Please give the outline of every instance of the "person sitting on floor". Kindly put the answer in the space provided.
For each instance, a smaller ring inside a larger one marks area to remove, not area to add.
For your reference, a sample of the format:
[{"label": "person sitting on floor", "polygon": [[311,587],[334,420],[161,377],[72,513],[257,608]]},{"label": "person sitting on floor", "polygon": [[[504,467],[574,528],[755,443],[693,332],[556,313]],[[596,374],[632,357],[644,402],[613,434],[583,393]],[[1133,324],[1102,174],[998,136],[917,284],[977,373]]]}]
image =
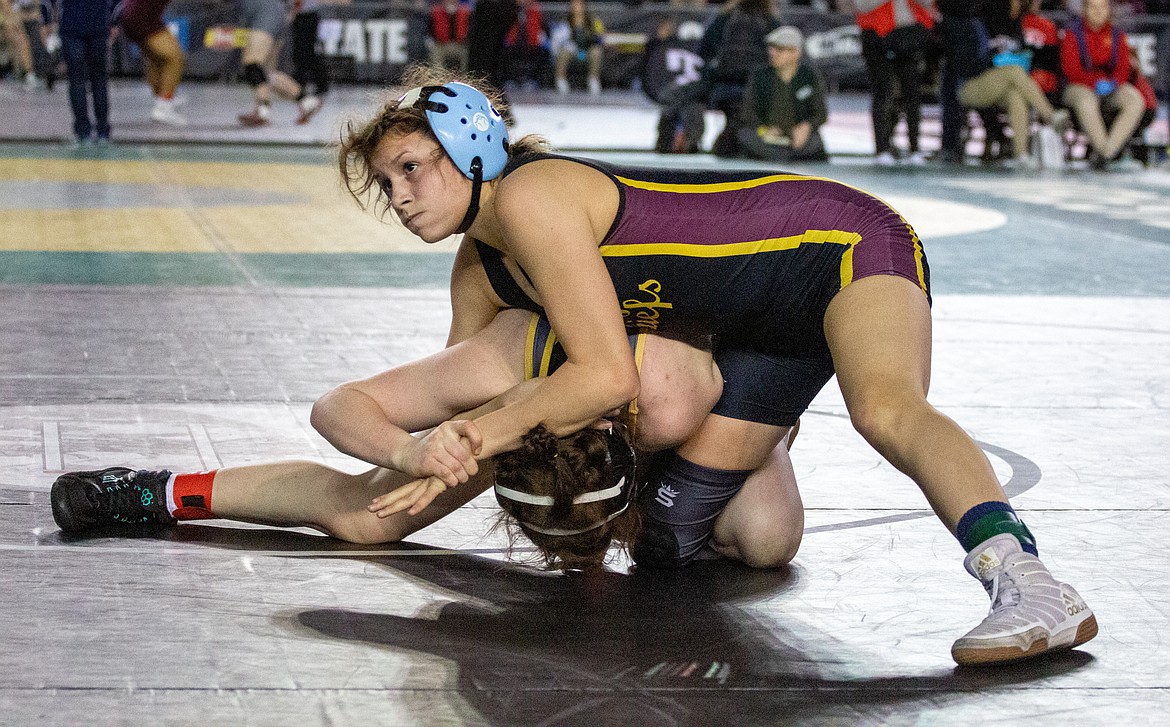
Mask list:
[{"label": "person sitting on floor", "polygon": [[742,114],[743,124],[736,134],[743,155],[762,160],[782,162],[793,160],[827,160],[819,128],[827,121],[828,115],[823,81],[813,69],[802,61],[803,36],[797,27],[783,26],[772,31],[767,37],[769,63],[754,70],[746,87]]}]

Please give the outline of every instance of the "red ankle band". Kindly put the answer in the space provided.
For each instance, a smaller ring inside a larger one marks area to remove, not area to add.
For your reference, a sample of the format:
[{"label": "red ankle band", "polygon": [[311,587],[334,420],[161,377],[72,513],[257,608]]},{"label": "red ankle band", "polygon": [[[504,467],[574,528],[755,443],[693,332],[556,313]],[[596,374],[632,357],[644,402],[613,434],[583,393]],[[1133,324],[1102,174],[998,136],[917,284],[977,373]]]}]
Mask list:
[{"label": "red ankle band", "polygon": [[211,508],[211,502],[213,483],[216,471],[193,474],[176,474],[173,489],[173,501],[176,509],[170,514],[178,520],[210,519],[216,517]]}]

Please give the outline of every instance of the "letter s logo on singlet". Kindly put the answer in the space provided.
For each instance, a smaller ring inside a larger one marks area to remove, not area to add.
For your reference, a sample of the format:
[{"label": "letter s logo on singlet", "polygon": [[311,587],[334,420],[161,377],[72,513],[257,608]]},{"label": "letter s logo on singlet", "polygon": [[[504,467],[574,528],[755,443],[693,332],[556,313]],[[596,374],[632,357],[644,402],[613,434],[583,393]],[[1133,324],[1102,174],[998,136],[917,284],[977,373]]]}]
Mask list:
[{"label": "letter s logo on singlet", "polygon": [[662,485],[658,489],[655,499],[655,501],[667,508],[673,507],[674,503],[674,499],[679,493],[666,485]]},{"label": "letter s logo on singlet", "polygon": [[673,304],[663,302],[659,294],[662,289],[661,283],[653,279],[649,279],[638,286],[639,291],[649,294],[650,300],[641,300],[637,298],[630,298],[622,301],[623,318],[628,328],[632,327],[640,332],[655,332],[659,327],[660,309],[673,309]]}]

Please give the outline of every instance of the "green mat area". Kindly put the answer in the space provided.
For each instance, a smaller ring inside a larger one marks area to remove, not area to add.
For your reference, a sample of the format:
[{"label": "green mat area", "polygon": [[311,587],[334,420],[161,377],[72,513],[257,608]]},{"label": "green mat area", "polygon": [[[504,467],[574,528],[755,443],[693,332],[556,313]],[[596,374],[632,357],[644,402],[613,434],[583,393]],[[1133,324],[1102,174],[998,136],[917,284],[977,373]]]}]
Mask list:
[{"label": "green mat area", "polygon": [[131,253],[2,251],[0,255],[0,284],[30,285],[45,284],[230,286],[256,283],[292,287],[386,287],[431,288],[447,286],[454,255],[450,253],[330,254],[248,254],[231,256],[208,253]]}]

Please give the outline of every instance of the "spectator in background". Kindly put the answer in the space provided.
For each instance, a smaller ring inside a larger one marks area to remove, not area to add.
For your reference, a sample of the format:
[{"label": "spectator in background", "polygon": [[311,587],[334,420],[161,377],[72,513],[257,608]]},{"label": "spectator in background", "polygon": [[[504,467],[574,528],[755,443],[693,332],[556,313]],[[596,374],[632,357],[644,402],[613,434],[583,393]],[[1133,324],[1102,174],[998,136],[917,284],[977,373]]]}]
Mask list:
[{"label": "spectator in background", "polygon": [[743,106],[743,123],[738,132],[739,147],[746,156],[767,161],[784,162],[796,160],[827,160],[819,128],[827,121],[828,115],[823,81],[811,67],[802,63],[803,37],[799,29],[792,26],[781,26],[767,36],[769,63],[756,69],[750,77],[745,92]]},{"label": "spectator in background", "polygon": [[[304,89],[313,84],[313,96],[320,99],[329,91],[329,71],[327,63],[319,51],[319,44],[318,34],[320,22],[319,6],[324,4],[324,0],[294,0],[293,5],[294,15],[291,26],[291,58],[293,66],[293,79]],[[330,0],[330,4],[338,4],[338,0]]]},{"label": "spectator in background", "polygon": [[3,22],[9,51],[15,66],[20,75],[27,90],[32,90],[43,88],[44,82],[35,72],[32,51],[29,40],[25,30],[22,14],[13,0],[0,0],[0,18]]},{"label": "spectator in background", "polygon": [[[1061,64],[1067,84],[1063,94],[1064,103],[1071,109],[1079,125],[1088,138],[1090,147],[1090,167],[1102,170],[1111,162],[1117,159],[1140,123],[1145,107],[1142,95],[1130,81],[1132,69],[1126,35],[1111,24],[1111,6],[1109,0],[1083,0],[1084,16],[1071,20],[1061,44]],[[1105,122],[1106,115],[1115,116],[1110,124]]]},{"label": "spectator in background", "polygon": [[708,26],[702,40],[701,55],[710,59],[702,71],[708,86],[707,105],[722,112],[726,120],[724,128],[712,144],[712,153],[721,156],[734,156],[738,154],[738,136],[742,114],[741,109],[745,87],[753,70],[768,62],[767,35],[780,24],[772,0],[729,0]]},{"label": "spectator in background", "polygon": [[[1142,71],[1136,48],[1129,48],[1131,69],[1130,82],[1141,94],[1144,104],[1144,112],[1133,135],[1138,138],[1143,137],[1145,131],[1151,126],[1157,115],[1157,96],[1149,80]],[[1149,149],[1143,142],[1140,146],[1141,159],[1142,163],[1149,163]]]},{"label": "spectator in background", "polygon": [[516,19],[517,7],[515,0],[477,0],[472,11],[468,37],[468,69],[471,73],[483,76],[494,87],[502,92],[504,88],[501,58],[502,59],[505,38]]},{"label": "spectator in background", "polygon": [[1059,103],[1062,78],[1060,66],[1060,38],[1057,26],[1052,20],[1040,14],[1041,0],[1012,0],[1013,16],[1020,17],[1024,45],[1033,52],[1030,75],[1053,104]]},{"label": "spectator in background", "polygon": [[297,124],[305,124],[321,107],[321,98],[307,92],[304,86],[285,73],[276,69],[279,47],[278,40],[282,38],[289,25],[289,20],[282,0],[241,0],[242,25],[249,29],[248,40],[242,56],[244,80],[252,87],[255,104],[253,112],[239,115],[239,122],[246,127],[266,126],[271,123],[271,98],[273,92],[285,99],[296,101],[299,112]]},{"label": "spectator in background", "polygon": [[538,87],[542,85],[551,67],[548,48],[548,34],[542,11],[537,0],[518,0],[517,10],[512,23],[504,38],[504,74],[507,80],[516,82],[527,87]]},{"label": "spectator in background", "polygon": [[559,27],[554,33],[558,38],[554,45],[556,56],[555,64],[556,88],[560,94],[567,94],[569,90],[568,73],[569,66],[575,60],[587,64],[587,87],[590,95],[597,95],[601,93],[600,70],[603,50],[602,43],[605,30],[604,25],[600,18],[587,10],[586,0],[570,0],[568,17],[565,24]]},{"label": "spectator in background", "polygon": [[[96,143],[103,145],[110,143],[107,52],[112,30],[112,8],[109,0],[45,0],[42,9],[46,37],[59,36],[67,68],[69,98],[73,116],[73,127],[76,143],[80,145],[90,144],[96,132]],[[88,99],[92,93],[94,118],[90,120]]]},{"label": "spectator in background", "polygon": [[162,17],[169,0],[125,0],[121,6],[119,21],[124,35],[139,46],[143,53],[145,69],[145,78],[154,96],[154,102],[150,116],[155,122],[175,126],[187,126],[187,120],[176,108],[175,95],[182,76],[185,63],[185,55],[176,38],[164,24]]},{"label": "spectator in background", "polygon": [[458,0],[439,0],[431,5],[430,34],[431,45],[429,55],[431,64],[455,71],[462,72],[468,69],[469,56],[468,41],[471,19],[471,8],[469,3]]},{"label": "spectator in background", "polygon": [[[875,162],[880,166],[892,166],[897,163],[892,144],[897,115],[896,103],[900,105],[906,119],[909,148],[908,164],[921,167],[926,161],[919,148],[919,131],[921,115],[921,90],[925,53],[933,39],[930,31],[934,25],[934,18],[925,0],[842,0],[841,6],[854,12],[861,34],[862,51],[873,97],[871,110],[876,152]],[[895,94],[895,82],[900,92]]]},{"label": "spectator in background", "polygon": [[[969,108],[1005,110],[1011,130],[1012,159],[1008,161],[1009,166],[1026,169],[1038,168],[1041,162],[1029,153],[1031,113],[1033,109],[1045,124],[1038,132],[1037,152],[1042,153],[1047,166],[1058,166],[1063,163],[1064,151],[1061,135],[1069,123],[1068,111],[1055,109],[1026,70],[1031,56],[1023,49],[1022,30],[1019,19],[1010,17],[1010,0],[988,0],[983,4],[982,15],[961,19],[949,12],[943,30],[944,49],[956,75],[958,100]],[[946,3],[940,2],[940,8],[948,9],[956,0]]]}]

